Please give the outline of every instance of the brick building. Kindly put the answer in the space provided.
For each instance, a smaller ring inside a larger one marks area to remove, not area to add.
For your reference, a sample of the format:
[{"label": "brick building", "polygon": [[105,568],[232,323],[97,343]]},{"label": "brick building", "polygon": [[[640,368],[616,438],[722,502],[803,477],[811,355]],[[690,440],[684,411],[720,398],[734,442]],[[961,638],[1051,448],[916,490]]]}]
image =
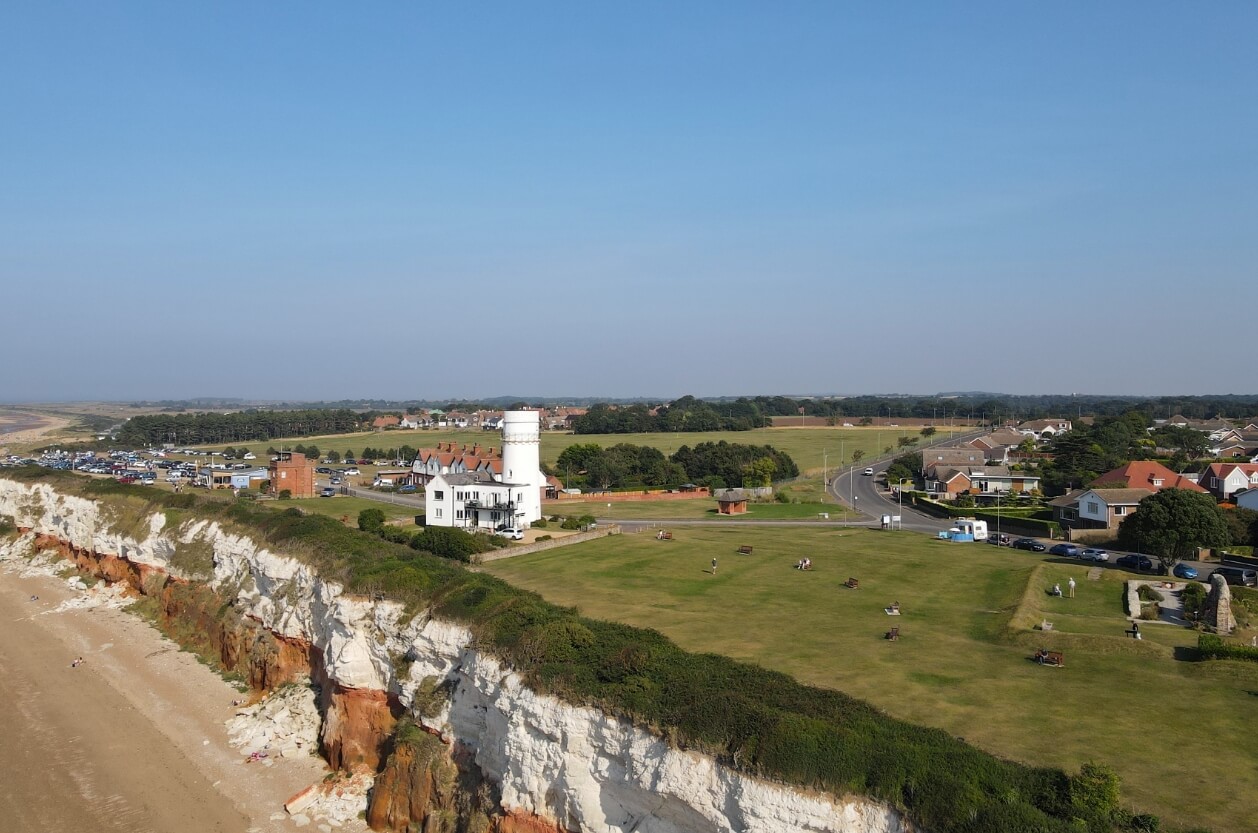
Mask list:
[{"label": "brick building", "polygon": [[268,471],[272,492],[277,495],[285,489],[289,490],[293,498],[306,498],[315,496],[315,468],[313,460],[308,460],[304,454],[296,452],[280,452],[275,459],[271,461]]}]

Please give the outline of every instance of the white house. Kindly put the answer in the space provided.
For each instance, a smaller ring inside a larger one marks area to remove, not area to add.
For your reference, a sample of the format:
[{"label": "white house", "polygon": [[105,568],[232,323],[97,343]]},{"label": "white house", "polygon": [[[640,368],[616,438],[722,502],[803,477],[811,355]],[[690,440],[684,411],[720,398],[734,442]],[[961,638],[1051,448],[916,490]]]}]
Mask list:
[{"label": "white house", "polygon": [[[458,457],[448,452],[432,455],[433,469],[425,465],[422,473],[430,477],[426,492],[426,524],[436,526],[452,526],[492,530],[503,525],[525,528],[541,517],[541,499],[547,481],[540,468],[540,424],[538,411],[507,411],[502,426],[502,455],[500,460],[481,460],[469,457]],[[466,461],[476,461],[476,467],[470,471]],[[419,474],[421,462],[417,459],[413,469]]]}]

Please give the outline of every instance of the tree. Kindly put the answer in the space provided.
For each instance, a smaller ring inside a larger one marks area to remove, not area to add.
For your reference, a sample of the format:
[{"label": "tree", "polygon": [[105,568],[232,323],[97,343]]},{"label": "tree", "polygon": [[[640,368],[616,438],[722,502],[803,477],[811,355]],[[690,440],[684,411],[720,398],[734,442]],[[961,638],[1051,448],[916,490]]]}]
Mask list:
[{"label": "tree", "polygon": [[763,487],[771,485],[777,467],[772,458],[766,457],[760,457],[747,464],[743,470],[743,477],[744,485],[755,487]]},{"label": "tree", "polygon": [[903,448],[914,445],[918,440],[910,436],[902,436],[898,438],[898,447]]},{"label": "tree", "polygon": [[1173,488],[1162,490],[1141,500],[1136,511],[1124,520],[1119,529],[1119,543],[1122,548],[1150,554],[1158,558],[1165,570],[1169,572],[1176,562],[1193,556],[1197,548],[1228,547],[1232,536],[1222,511],[1208,494]]},{"label": "tree", "polygon": [[857,449],[852,452],[852,458],[853,464],[857,463],[864,457],[865,453],[862,449]]},{"label": "tree", "polygon": [[868,416],[862,418],[859,422],[859,426],[869,426],[873,424],[873,418]]},{"label": "tree", "polygon": [[928,439],[932,437],[937,433],[937,429],[933,426],[928,426],[923,428],[922,428],[920,432],[921,436]]},{"label": "tree", "polygon": [[308,458],[313,459],[318,459],[320,456],[320,451],[317,446],[313,445],[307,446],[305,453]]},{"label": "tree", "polygon": [[340,453],[334,450],[328,453],[327,458],[331,463],[339,463],[341,459]]}]

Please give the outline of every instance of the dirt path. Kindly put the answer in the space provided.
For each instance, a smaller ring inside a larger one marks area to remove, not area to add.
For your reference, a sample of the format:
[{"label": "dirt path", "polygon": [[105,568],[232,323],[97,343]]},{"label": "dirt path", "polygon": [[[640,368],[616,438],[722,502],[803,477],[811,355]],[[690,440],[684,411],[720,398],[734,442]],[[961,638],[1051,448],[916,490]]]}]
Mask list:
[{"label": "dirt path", "polygon": [[[269,766],[245,763],[241,752],[228,746],[224,723],[235,711],[231,700],[240,696],[232,687],[133,614],[106,608],[55,611],[60,602],[75,595],[61,580],[44,577],[23,578],[0,573],[0,703],[13,704],[0,712],[0,817],[8,829],[34,833],[59,833],[66,830],[211,833],[292,831],[295,825],[283,811],[283,800],[327,775],[326,765],[318,758],[282,759]],[[85,664],[73,669],[69,663],[81,655]],[[359,823],[341,828],[363,830]]]}]

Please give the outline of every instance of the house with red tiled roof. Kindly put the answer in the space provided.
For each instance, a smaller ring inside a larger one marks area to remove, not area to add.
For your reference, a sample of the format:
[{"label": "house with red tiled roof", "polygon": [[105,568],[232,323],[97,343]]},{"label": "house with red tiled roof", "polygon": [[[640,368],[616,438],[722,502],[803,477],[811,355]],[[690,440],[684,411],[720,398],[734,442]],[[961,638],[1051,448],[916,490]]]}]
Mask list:
[{"label": "house with red tiled roof", "polygon": [[1235,492],[1258,487],[1258,464],[1246,463],[1212,463],[1201,474],[1200,483],[1219,500],[1228,500]]},{"label": "house with red tiled roof", "polygon": [[1153,489],[1141,488],[1102,488],[1083,491],[1075,500],[1077,519],[1075,524],[1076,528],[1093,529],[1117,529],[1120,523],[1136,511],[1141,500],[1155,493]]},{"label": "house with red tiled roof", "polygon": [[1140,488],[1155,492],[1168,488],[1179,488],[1199,492],[1207,491],[1189,478],[1174,472],[1165,466],[1154,461],[1133,461],[1123,466],[1105,473],[1089,483],[1089,487],[1106,486],[1124,486],[1128,488]]},{"label": "house with red tiled roof", "polygon": [[376,417],[373,421],[372,428],[376,430],[381,430],[388,427],[396,427],[400,425],[400,420],[397,416],[389,415]]}]

